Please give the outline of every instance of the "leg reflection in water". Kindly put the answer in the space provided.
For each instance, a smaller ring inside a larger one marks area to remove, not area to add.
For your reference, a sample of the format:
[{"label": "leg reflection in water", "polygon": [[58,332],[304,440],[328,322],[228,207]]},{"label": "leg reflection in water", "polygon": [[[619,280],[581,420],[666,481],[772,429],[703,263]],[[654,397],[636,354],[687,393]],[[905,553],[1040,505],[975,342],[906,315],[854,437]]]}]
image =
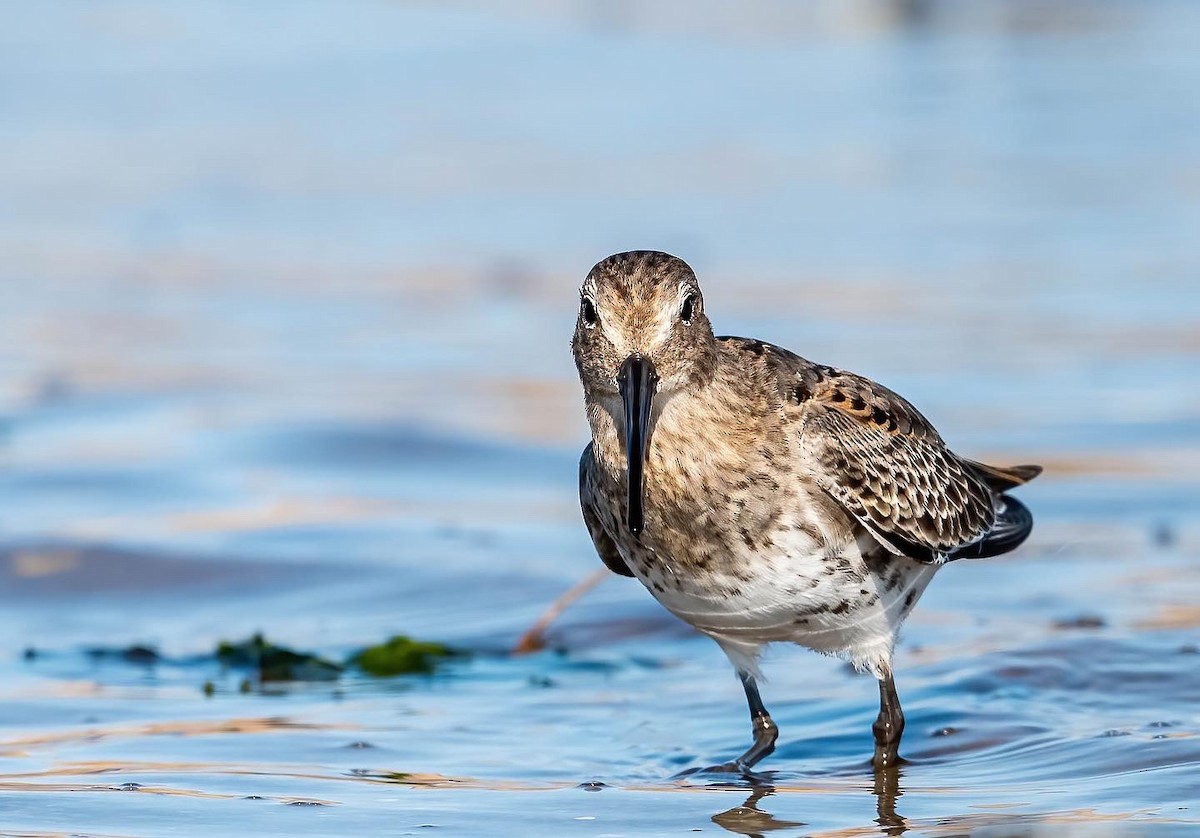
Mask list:
[{"label": "leg reflection in water", "polygon": [[873,792],[877,799],[877,817],[876,822],[881,827],[880,831],[883,836],[900,836],[908,829],[904,818],[896,813],[896,803],[903,793],[900,784],[902,769],[901,764],[893,764],[876,768],[874,774],[874,785]]},{"label": "leg reflection in water", "polygon": [[[763,783],[755,783],[749,796],[741,805],[714,815],[711,821],[729,832],[754,838],[764,838],[768,832],[807,826],[804,822],[783,820],[759,808],[759,803],[776,792],[774,785]],[[903,793],[900,783],[902,769],[900,765],[892,765],[874,770],[872,792],[876,799],[876,823],[879,827],[879,834],[891,838],[903,835],[908,829],[905,819],[896,812],[896,803]]]},{"label": "leg reflection in water", "polygon": [[781,820],[758,808],[759,801],[775,792],[774,787],[767,785],[756,785],[749,796],[742,805],[717,814],[712,817],[712,822],[731,832],[756,838],[761,838],[768,832],[781,829],[807,826],[802,822]]}]

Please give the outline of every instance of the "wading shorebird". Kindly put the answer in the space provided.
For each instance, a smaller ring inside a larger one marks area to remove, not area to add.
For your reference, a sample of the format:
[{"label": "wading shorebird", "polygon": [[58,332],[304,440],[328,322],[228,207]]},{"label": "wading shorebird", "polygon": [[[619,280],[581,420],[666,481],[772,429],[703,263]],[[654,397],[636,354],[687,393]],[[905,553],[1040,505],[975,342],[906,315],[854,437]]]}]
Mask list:
[{"label": "wading shorebird", "polygon": [[584,282],[572,347],[583,389],[592,437],[580,460],[579,487],[584,519],[600,558],[615,573],[638,578],[664,607],[720,644],[744,686],[751,717],[754,744],[725,770],[746,771],[772,752],[779,732],[758,694],[758,656],[764,644],[783,640],[847,659],[879,680],[880,710],[873,727],[876,767],[895,765],[905,721],[893,679],[892,657],[897,631],[941,565],[958,558],[986,558],[1013,550],[1025,540],[1034,522],[1027,508],[1005,492],[1039,475],[1040,466],[996,467],[968,460],[950,451],[932,425],[902,397],[865,377],[808,361],[785,349],[754,339],[714,336],[695,275],[685,261],[658,251],[614,254],[593,267]]}]

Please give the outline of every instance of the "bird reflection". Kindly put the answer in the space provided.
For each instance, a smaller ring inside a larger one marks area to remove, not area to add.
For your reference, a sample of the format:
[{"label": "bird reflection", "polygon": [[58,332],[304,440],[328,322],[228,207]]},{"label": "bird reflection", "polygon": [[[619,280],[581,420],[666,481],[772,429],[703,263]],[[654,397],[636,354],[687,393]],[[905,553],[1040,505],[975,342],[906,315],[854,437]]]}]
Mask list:
[{"label": "bird reflection", "polygon": [[[762,781],[761,775],[749,778],[753,784],[751,794],[741,805],[712,816],[712,822],[730,832],[755,838],[763,838],[765,834],[776,830],[807,826],[804,822],[782,820],[759,808],[759,802],[776,792],[775,786]],[[906,821],[896,810],[897,800],[904,794],[900,784],[902,770],[899,764],[874,770],[874,780],[872,792],[876,798],[877,823],[881,835],[891,838],[903,835],[908,829]]]},{"label": "bird reflection", "polygon": [[788,828],[805,826],[805,823],[778,819],[769,813],[758,809],[758,802],[773,793],[774,787],[767,785],[756,785],[743,804],[715,815],[711,819],[714,823],[730,832],[757,838],[761,838],[767,832]]},{"label": "bird reflection", "polygon": [[876,823],[880,825],[880,833],[887,836],[899,836],[907,831],[906,820],[896,812],[896,802],[903,794],[900,782],[902,770],[900,763],[875,769],[873,792],[876,797],[877,813]]}]

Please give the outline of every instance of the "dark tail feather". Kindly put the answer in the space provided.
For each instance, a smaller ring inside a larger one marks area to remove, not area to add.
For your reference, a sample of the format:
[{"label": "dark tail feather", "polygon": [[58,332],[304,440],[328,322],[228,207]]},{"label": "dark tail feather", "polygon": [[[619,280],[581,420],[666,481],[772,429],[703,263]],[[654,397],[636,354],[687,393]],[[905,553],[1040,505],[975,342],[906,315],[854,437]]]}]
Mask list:
[{"label": "dark tail feather", "polygon": [[1006,553],[1018,547],[1029,535],[1033,527],[1033,516],[1026,506],[1012,496],[1005,494],[999,497],[1002,505],[993,528],[982,540],[959,550],[950,555],[947,559],[979,559],[991,557]]},{"label": "dark tail feather", "polygon": [[1038,476],[1043,470],[1041,466],[1035,465],[1021,465],[1009,467],[997,467],[974,461],[965,461],[991,489],[998,492],[1003,492],[1024,484]]}]

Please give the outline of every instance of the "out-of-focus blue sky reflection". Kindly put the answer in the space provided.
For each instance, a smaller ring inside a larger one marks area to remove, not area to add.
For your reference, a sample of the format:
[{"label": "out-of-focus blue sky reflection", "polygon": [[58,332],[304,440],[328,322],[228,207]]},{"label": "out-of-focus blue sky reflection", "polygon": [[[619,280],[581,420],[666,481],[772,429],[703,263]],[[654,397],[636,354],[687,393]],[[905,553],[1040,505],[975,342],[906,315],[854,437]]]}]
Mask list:
[{"label": "out-of-focus blue sky reflection", "polygon": [[[744,745],[739,690],[714,650],[667,620],[637,585],[611,581],[568,615],[558,637],[576,656],[465,663],[456,680],[382,688],[351,677],[337,706],[328,695],[200,697],[213,642],[255,631],[335,655],[398,631],[502,650],[554,596],[597,564],[576,511],[574,462],[587,434],[568,346],[580,283],[592,263],[620,249],[669,249],[697,269],[717,332],[749,334],[872,377],[909,396],[968,457],[1048,466],[1024,494],[1040,523],[1019,557],[948,570],[924,599],[900,652],[916,759],[901,810],[919,828],[994,824],[971,807],[1009,807],[1036,822],[1050,810],[1185,819],[1198,762],[1194,666],[1167,664],[1153,689],[1129,673],[1195,641],[1200,596],[1200,3],[1103,0],[851,0],[649,3],[554,0],[475,2],[41,0],[4,4],[0,40],[0,572],[0,703],[12,711],[0,732],[0,792],[30,830],[122,832],[227,822],[226,805],[179,797],[170,812],[137,802],[106,810],[61,793],[54,815],[12,789],[19,776],[87,785],[90,764],[190,793],[307,796],[342,803],[332,835],[429,821],[481,835],[499,818],[531,817],[520,834],[563,835],[561,795],[508,796],[512,788],[554,790],[599,777],[624,790],[584,796],[613,835],[699,826],[739,801],[665,794],[664,776]],[[871,689],[830,661],[795,652],[769,690],[786,738],[780,782],[813,792],[764,799],[764,809],[819,830],[876,830],[874,805],[850,768],[869,724]],[[276,757],[306,769],[265,768],[258,738],[240,752],[200,738],[81,733],[80,724],[195,724],[234,715],[299,718],[315,732],[287,732]],[[380,785],[342,782],[362,761],[402,773],[483,779],[381,821]],[[84,657],[84,646],[154,643],[172,663],[144,677]],[[1045,692],[1047,658],[1097,667],[1077,691]],[[317,834],[317,821],[263,819],[254,829]],[[1100,615],[1102,637],[1061,634],[1079,613]],[[327,750],[357,738],[384,744],[375,760]],[[1062,786],[1054,806],[1033,805],[1030,782]],[[940,728],[970,731],[943,752],[925,739]],[[27,646],[50,650],[50,664],[19,660]],[[680,718],[662,718],[663,695],[678,699]],[[60,726],[78,743],[46,745]]]}]

